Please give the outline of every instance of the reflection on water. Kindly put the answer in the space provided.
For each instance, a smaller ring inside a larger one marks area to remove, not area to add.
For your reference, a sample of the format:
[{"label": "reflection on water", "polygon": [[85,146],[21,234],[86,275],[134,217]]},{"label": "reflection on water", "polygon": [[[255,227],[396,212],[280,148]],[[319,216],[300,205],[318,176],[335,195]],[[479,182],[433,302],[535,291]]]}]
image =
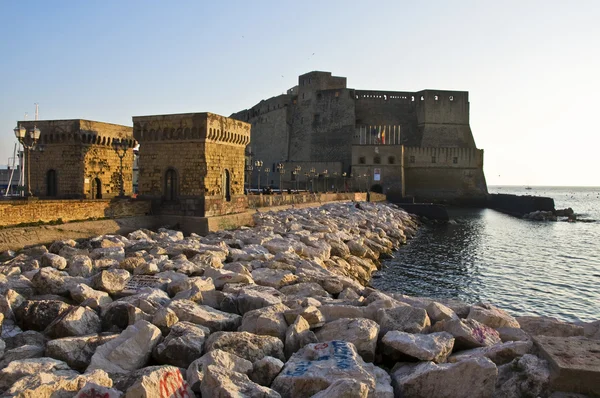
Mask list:
[{"label": "reflection on water", "polygon": [[[472,303],[481,300],[491,302],[517,315],[531,314],[552,316],[571,321],[590,321],[600,319],[600,223],[535,222],[522,220],[491,210],[453,209],[450,216],[456,224],[423,227],[417,237],[399,251],[394,259],[385,261],[379,278],[373,279],[372,284],[379,289],[411,295],[444,298],[456,298]],[[587,212],[596,215],[596,202]]]}]

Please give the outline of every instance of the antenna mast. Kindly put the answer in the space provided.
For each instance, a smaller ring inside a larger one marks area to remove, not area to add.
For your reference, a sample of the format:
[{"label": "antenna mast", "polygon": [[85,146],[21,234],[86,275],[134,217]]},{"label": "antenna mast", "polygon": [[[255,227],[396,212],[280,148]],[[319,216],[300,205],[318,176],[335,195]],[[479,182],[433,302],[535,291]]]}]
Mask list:
[{"label": "antenna mast", "polygon": [[34,103],[35,107],[35,120],[38,121],[39,119],[39,103]]}]

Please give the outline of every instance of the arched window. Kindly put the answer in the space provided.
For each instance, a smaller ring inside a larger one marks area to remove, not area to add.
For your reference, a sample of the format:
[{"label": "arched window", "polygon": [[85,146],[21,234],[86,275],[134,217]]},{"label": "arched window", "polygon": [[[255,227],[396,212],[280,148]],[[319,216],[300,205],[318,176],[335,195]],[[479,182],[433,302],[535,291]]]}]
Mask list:
[{"label": "arched window", "polygon": [[223,191],[226,201],[231,201],[231,176],[229,170],[225,169],[224,171],[223,178]]},{"label": "arched window", "polygon": [[176,199],[177,197],[178,184],[176,171],[171,168],[166,171],[165,176],[165,183],[164,196],[167,201],[171,201]]},{"label": "arched window", "polygon": [[57,195],[57,190],[56,171],[52,169],[47,171],[46,182],[47,189],[46,196],[51,197],[56,197]]}]

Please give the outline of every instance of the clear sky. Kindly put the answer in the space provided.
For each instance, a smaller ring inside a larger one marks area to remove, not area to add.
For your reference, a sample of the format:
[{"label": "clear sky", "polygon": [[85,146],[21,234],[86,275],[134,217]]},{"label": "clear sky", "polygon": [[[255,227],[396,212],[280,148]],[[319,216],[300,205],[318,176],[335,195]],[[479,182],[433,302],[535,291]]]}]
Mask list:
[{"label": "clear sky", "polygon": [[477,146],[485,150],[485,172],[489,185],[600,185],[599,128],[594,122],[600,98],[600,1],[428,1],[284,1],[94,1],[0,1],[0,164],[6,163],[15,142],[12,130],[26,112],[34,119],[34,102],[40,103],[40,119],[82,118],[131,125],[131,115],[139,115],[209,111],[227,116],[295,86],[298,75],[315,69],[347,77],[350,88],[417,91],[426,88],[470,91],[471,125]]}]

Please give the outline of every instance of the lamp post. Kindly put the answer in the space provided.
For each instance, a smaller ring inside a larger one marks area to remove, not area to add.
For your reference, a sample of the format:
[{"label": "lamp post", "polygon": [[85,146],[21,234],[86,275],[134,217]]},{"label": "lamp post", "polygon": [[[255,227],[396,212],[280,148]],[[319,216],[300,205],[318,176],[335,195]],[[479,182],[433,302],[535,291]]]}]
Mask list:
[{"label": "lamp post", "polygon": [[299,181],[301,174],[301,166],[297,165],[294,169],[294,173],[296,177],[296,193],[298,193],[299,189]]},{"label": "lamp post", "polygon": [[269,184],[270,176],[271,169],[269,168],[265,168],[264,171],[266,176],[267,182],[267,188],[269,188]]},{"label": "lamp post", "polygon": [[333,173],[334,179],[334,186],[335,192],[338,192],[338,177],[339,173],[337,171]]},{"label": "lamp post", "polygon": [[125,139],[121,138],[122,139],[113,139],[113,148],[119,158],[120,162],[120,188],[119,197],[125,196],[124,190],[123,167],[123,160],[129,148],[129,141]]},{"label": "lamp post", "polygon": [[[251,164],[247,164],[245,167],[245,171],[247,172],[246,180],[247,180],[248,191],[246,192],[250,193],[251,185],[251,181],[252,177],[253,167]],[[248,174],[249,172],[249,176]]]},{"label": "lamp post", "polygon": [[280,194],[283,194],[282,187],[282,179],[284,172],[285,174],[285,169],[284,164],[280,162],[280,163],[277,164],[277,171],[278,171],[280,175],[279,182]]},{"label": "lamp post", "polygon": [[316,171],[316,170],[314,167],[310,169],[311,179],[311,188],[313,193],[315,193],[314,183],[314,179]]},{"label": "lamp post", "polygon": [[342,173],[342,177],[344,188],[344,192],[348,193],[347,182],[346,184],[347,173],[345,172]]},{"label": "lamp post", "polygon": [[258,194],[260,194],[261,186],[260,182],[261,174],[261,169],[263,165],[263,162],[260,160],[256,160],[254,163],[254,165],[258,172]]},{"label": "lamp post", "polygon": [[322,174],[323,174],[324,178],[324,193],[327,193],[328,191],[327,181],[328,175],[328,169],[324,170]]},{"label": "lamp post", "polygon": [[350,177],[350,186],[351,192],[354,192],[354,175],[352,172],[349,177]]},{"label": "lamp post", "polygon": [[305,177],[305,190],[309,192],[308,185],[310,174],[309,172],[306,172],[304,173]]},{"label": "lamp post", "polygon": [[26,161],[27,175],[27,183],[26,181],[27,188],[26,197],[33,197],[31,190],[30,177],[31,162],[30,153],[31,149],[43,151],[43,147],[37,145],[38,141],[40,137],[41,132],[35,125],[33,130],[27,131],[27,129],[19,125],[13,130],[16,137],[21,144],[26,150]]},{"label": "lamp post", "polygon": [[368,176],[365,172],[365,174],[363,174],[363,176],[365,180],[365,191],[368,192],[369,190],[369,181]]}]

